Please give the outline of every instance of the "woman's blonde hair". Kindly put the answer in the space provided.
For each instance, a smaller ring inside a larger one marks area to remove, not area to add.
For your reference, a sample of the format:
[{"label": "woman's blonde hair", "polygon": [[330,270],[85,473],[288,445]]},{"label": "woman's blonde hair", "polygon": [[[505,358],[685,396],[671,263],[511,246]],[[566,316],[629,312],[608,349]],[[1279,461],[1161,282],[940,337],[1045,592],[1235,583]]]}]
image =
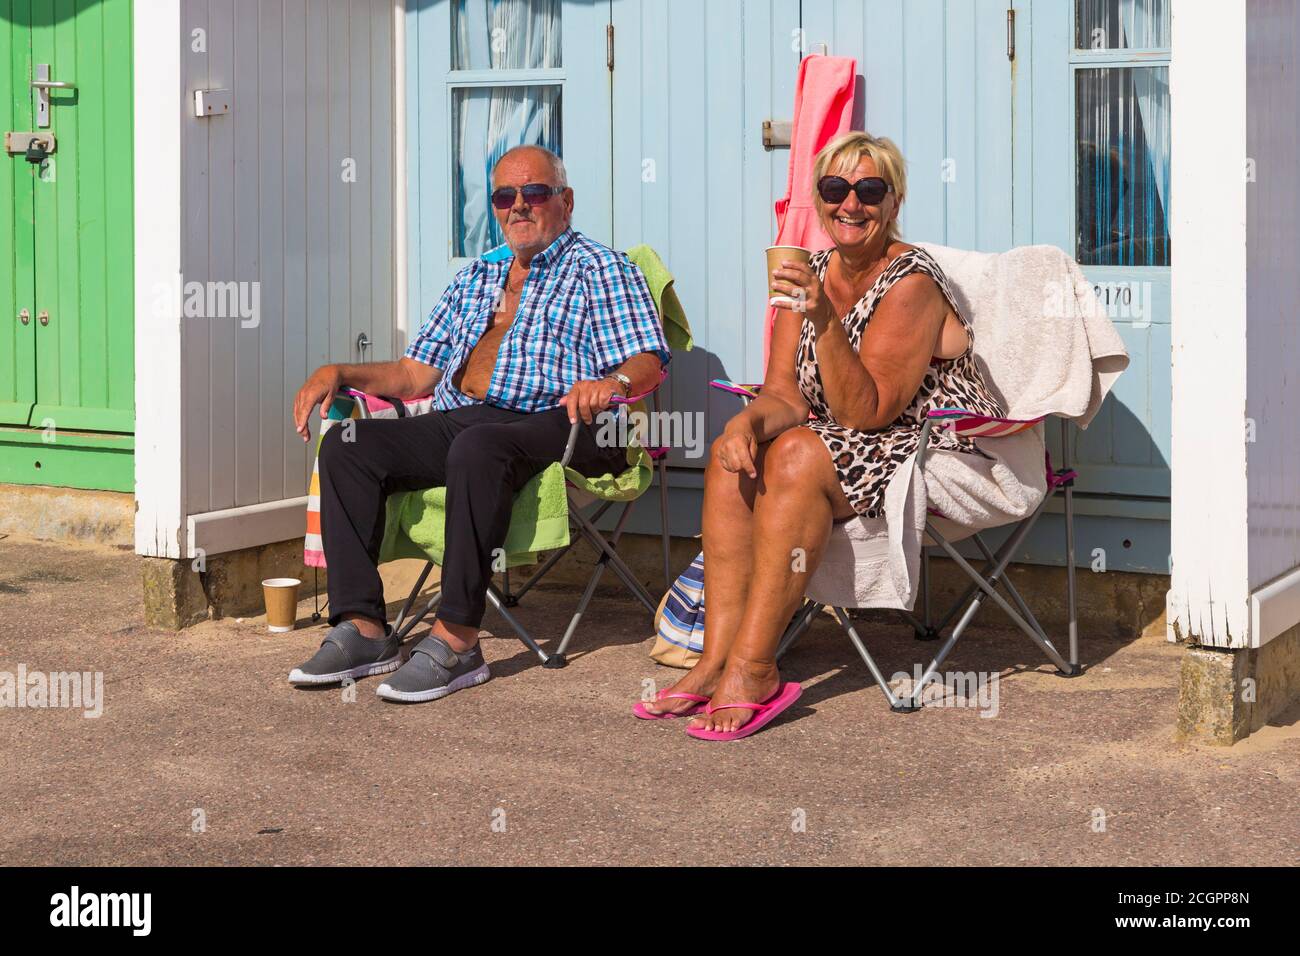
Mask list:
[{"label": "woman's blonde hair", "polygon": [[[825,206],[817,191],[817,182],[833,168],[855,168],[865,155],[871,158],[879,175],[893,187],[897,205],[902,203],[906,194],[905,160],[894,142],[884,137],[874,137],[863,131],[851,131],[829,142],[815,157],[812,184],[813,200],[819,210]],[[896,215],[887,226],[887,237],[889,241],[899,240],[898,220]]]}]

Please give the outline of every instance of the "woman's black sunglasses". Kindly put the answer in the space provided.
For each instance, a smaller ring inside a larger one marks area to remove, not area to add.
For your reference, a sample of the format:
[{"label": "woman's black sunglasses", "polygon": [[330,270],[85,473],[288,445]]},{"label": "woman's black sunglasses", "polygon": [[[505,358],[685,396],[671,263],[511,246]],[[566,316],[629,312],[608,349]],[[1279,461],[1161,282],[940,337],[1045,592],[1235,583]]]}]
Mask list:
[{"label": "woman's black sunglasses", "polygon": [[562,193],[566,187],[535,183],[528,183],[518,189],[514,187],[502,187],[493,191],[491,195],[492,206],[500,210],[506,210],[511,208],[515,203],[517,193],[521,193],[525,202],[531,207],[540,205],[548,200],[554,195]]},{"label": "woman's black sunglasses", "polygon": [[851,184],[845,179],[839,176],[828,175],[821,178],[817,185],[818,192],[823,201],[832,204],[838,204],[846,199],[851,189],[855,192],[862,205],[874,206],[879,204],[893,187],[881,177],[865,177]]}]

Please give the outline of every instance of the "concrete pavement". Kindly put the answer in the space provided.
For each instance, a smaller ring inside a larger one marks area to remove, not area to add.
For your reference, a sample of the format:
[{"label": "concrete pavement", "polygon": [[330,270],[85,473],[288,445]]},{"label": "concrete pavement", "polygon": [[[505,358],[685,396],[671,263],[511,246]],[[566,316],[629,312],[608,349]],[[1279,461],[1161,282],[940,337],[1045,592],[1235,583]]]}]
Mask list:
[{"label": "concrete pavement", "polygon": [[[846,639],[829,619],[820,621],[786,659],[784,674],[806,684],[802,701],[768,729],[739,744],[709,744],[684,737],[681,722],[640,722],[628,713],[647,680],[664,687],[678,673],[649,661],[649,616],[615,595],[596,599],[565,670],[542,670],[491,613],[484,648],[495,676],[485,685],[424,706],[391,705],[374,697],[375,678],[360,681],[353,702],[339,689],[294,691],[284,676],[317,647],[324,626],[305,625],[290,635],[269,635],[261,619],[211,621],[177,634],[143,626],[139,559],[123,549],[38,543],[11,535],[0,539],[0,675],[102,672],[102,715],[87,719],[79,709],[0,708],[0,864],[733,864],[1291,864],[1297,862],[1300,713],[1292,712],[1229,750],[1174,742],[1179,649],[1158,639],[1081,639],[1087,672],[1074,680],[1058,678],[1029,642],[1013,631],[977,627],[958,645],[949,670],[998,674],[995,717],[990,698],[903,715],[890,713]],[[862,633],[887,674],[908,669],[933,649],[903,627],[867,624]],[[519,612],[541,638],[557,639],[576,596],[564,590],[529,594]]]}]

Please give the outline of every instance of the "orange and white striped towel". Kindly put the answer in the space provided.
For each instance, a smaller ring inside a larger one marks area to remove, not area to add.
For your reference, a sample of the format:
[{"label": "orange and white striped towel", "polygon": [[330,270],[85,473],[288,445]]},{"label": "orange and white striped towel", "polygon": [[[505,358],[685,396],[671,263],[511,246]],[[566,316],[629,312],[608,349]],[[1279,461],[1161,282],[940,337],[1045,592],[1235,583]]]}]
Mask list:
[{"label": "orange and white striped towel", "polygon": [[[327,419],[323,420],[316,447],[317,458],[314,462],[309,486],[304,551],[304,564],[309,567],[323,568],[327,566],[321,537],[319,451],[321,441],[330,428],[345,420],[365,417],[376,418],[407,417],[426,413],[432,409],[432,397],[428,396],[403,402],[405,415],[400,416],[392,404],[382,399],[360,393],[339,393],[332,405]],[[364,417],[358,400],[364,400],[367,408]]]}]

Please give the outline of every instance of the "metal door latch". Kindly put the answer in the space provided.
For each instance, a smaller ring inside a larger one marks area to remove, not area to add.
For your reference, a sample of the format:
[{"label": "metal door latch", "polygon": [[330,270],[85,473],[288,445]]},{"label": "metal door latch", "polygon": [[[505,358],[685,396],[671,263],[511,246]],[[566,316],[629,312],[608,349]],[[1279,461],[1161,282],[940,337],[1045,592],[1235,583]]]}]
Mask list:
[{"label": "metal door latch", "polygon": [[792,129],[792,120],[783,120],[769,119],[762,122],[762,141],[765,149],[770,150],[777,148],[787,148],[791,147]]},{"label": "metal door latch", "polygon": [[55,134],[47,132],[7,131],[4,136],[4,145],[6,153],[13,155],[22,154],[28,162],[35,164],[41,163],[51,154],[55,152],[57,147]]}]

